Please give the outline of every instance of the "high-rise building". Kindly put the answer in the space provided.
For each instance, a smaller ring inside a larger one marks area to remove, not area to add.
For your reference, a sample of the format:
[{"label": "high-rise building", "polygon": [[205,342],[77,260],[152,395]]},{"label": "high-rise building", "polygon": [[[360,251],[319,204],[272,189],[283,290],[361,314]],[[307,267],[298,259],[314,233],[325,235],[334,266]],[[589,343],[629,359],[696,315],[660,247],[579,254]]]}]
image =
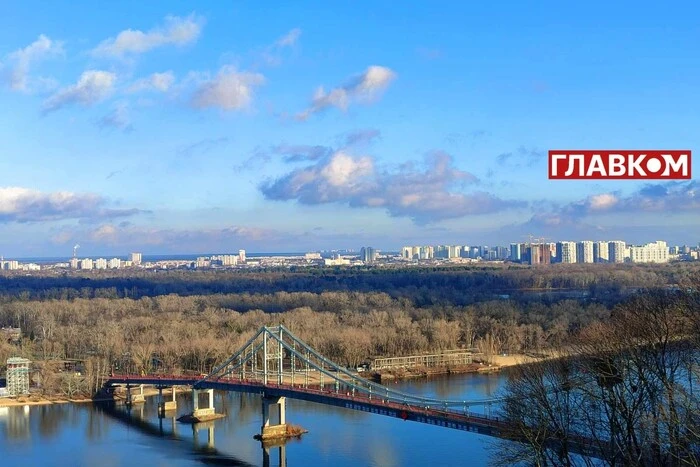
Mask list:
[{"label": "high-rise building", "polygon": [[79,261],[79,268],[82,270],[92,270],[94,266],[93,260],[88,258]]},{"label": "high-rise building", "polygon": [[239,262],[244,263],[246,262],[246,252],[244,249],[240,249],[239,252]]},{"label": "high-rise building", "polygon": [[612,263],[620,263],[624,262],[625,256],[626,245],[624,241],[609,241],[608,244],[608,261]]},{"label": "high-rise building", "polygon": [[377,252],[374,248],[370,247],[362,247],[360,251],[360,260],[366,264],[370,264],[375,262],[377,256]]},{"label": "high-rise building", "polygon": [[598,241],[593,244],[593,257],[595,263],[607,263],[609,260],[609,245],[607,241]]},{"label": "high-rise building", "polygon": [[72,257],[69,263],[71,269],[78,269],[79,265],[79,261],[77,258],[73,257],[73,259]]},{"label": "high-rise building", "polygon": [[448,258],[457,258],[461,257],[462,247],[461,245],[453,245],[448,247]]},{"label": "high-rise building", "polygon": [[97,258],[99,259],[95,260],[94,265],[95,269],[107,269],[107,260],[104,258]]},{"label": "high-rise building", "polygon": [[577,246],[575,242],[567,241],[563,241],[556,244],[556,256],[557,262],[570,264],[571,263],[577,263]]},{"label": "high-rise building", "polygon": [[665,241],[658,241],[641,246],[630,246],[630,261],[637,263],[647,262],[658,263],[665,263],[669,261],[669,250]]},{"label": "high-rise building", "polygon": [[529,245],[529,264],[532,265],[551,264],[551,258],[550,249],[548,245],[544,243],[533,243]]},{"label": "high-rise building", "polygon": [[593,241],[582,241],[577,243],[576,257],[578,263],[594,263],[593,246]]},{"label": "high-rise building", "polygon": [[142,260],[142,253],[136,252],[134,252],[130,254],[130,259],[133,266],[137,266],[141,264]]},{"label": "high-rise building", "polygon": [[413,248],[409,246],[403,246],[401,254],[402,258],[407,259],[413,259]]},{"label": "high-rise building", "polygon": [[111,269],[117,269],[121,268],[121,263],[122,263],[121,259],[117,258],[111,258],[108,263],[108,267]]},{"label": "high-rise building", "polygon": [[513,261],[521,261],[521,254],[522,256],[521,245],[518,243],[511,243],[510,246],[510,260]]}]

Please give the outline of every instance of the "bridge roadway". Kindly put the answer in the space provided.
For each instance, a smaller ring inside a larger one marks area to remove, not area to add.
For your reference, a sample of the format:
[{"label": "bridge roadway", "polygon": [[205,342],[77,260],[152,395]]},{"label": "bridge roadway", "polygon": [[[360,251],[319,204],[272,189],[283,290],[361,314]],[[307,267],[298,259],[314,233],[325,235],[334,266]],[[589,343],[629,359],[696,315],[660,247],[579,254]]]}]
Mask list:
[{"label": "bridge roadway", "polygon": [[336,391],[334,385],[328,385],[322,389],[320,385],[304,386],[300,385],[268,383],[266,385],[258,381],[224,377],[201,380],[201,377],[170,375],[113,375],[108,378],[106,385],[126,384],[131,385],[176,386],[191,386],[200,389],[212,389],[237,392],[256,393],[268,396],[281,396],[345,408],[443,427],[473,432],[490,436],[501,437],[507,432],[507,425],[495,417],[447,409],[442,410],[434,408],[417,406],[395,400],[383,398],[380,393],[370,396],[359,393],[352,394],[346,391]]}]

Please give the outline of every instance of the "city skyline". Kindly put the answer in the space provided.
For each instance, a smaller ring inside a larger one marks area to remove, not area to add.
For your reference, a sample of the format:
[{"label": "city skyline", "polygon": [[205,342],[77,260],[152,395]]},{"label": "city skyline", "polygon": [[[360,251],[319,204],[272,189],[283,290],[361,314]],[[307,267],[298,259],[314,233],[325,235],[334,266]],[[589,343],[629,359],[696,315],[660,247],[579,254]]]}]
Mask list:
[{"label": "city skyline", "polygon": [[670,245],[697,245],[700,234],[698,180],[675,182],[547,180],[546,150],[554,148],[696,148],[699,96],[691,91],[700,74],[700,61],[693,49],[700,35],[693,21],[696,5],[660,10],[629,3],[583,8],[555,3],[483,5],[455,4],[439,10],[429,4],[396,6],[393,2],[313,8],[280,3],[268,8],[253,4],[180,6],[162,2],[76,5],[66,2],[28,2],[8,4],[0,24],[0,133],[3,143],[0,165],[0,253],[7,257],[54,257],[80,243],[82,256],[116,255],[131,251],[165,254],[226,251],[241,248],[254,252],[311,251],[369,246],[394,251],[404,244],[450,244],[507,245],[531,235],[573,240],[620,239],[635,245],[663,239]]}]

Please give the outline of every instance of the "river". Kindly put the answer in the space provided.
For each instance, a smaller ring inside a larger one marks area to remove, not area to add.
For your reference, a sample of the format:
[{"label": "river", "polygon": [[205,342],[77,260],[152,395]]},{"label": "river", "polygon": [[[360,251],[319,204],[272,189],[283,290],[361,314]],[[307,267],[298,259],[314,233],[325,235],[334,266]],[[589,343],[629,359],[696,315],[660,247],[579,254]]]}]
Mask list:
[{"label": "river", "polygon": [[[486,465],[493,452],[489,447],[500,441],[482,435],[308,402],[287,400],[287,420],[310,431],[299,440],[289,440],[284,449],[272,448],[267,456],[253,435],[259,432],[261,421],[260,395],[217,392],[215,396],[216,410],[229,415],[194,431],[192,426],[176,422],[172,417],[158,419],[156,398],[148,398],[146,403],[127,412],[124,406],[104,408],[90,404],[60,404],[44,406],[0,408],[0,463],[4,465],[33,466],[114,466],[127,465],[172,466],[212,465],[280,465],[280,455],[284,456],[287,466],[331,465],[335,467],[356,466]],[[391,385],[402,391],[445,399],[477,399],[495,397],[505,381],[504,374],[479,375],[465,374],[399,382]],[[178,398],[178,416],[192,409],[190,394],[180,394]]]}]

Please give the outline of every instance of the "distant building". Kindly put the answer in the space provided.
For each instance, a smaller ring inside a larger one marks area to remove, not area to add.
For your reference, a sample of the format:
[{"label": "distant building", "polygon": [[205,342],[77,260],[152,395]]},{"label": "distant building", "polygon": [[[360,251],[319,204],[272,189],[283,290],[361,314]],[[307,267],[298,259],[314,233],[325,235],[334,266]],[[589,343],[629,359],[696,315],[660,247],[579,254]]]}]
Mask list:
[{"label": "distant building", "polygon": [[95,269],[107,269],[108,262],[107,261],[105,258],[97,258],[99,259],[95,260],[94,265]]},{"label": "distant building", "polygon": [[19,262],[15,260],[2,260],[4,261],[0,261],[0,269],[9,270],[18,270],[20,267]]},{"label": "distant building", "polygon": [[8,327],[0,328],[0,339],[4,342],[15,344],[18,344],[21,340],[21,328]]},{"label": "distant building", "polygon": [[577,243],[576,258],[578,263],[594,263],[593,246],[593,241],[582,241]]},{"label": "distant building", "polygon": [[29,368],[30,360],[19,357],[12,357],[7,360],[7,370],[6,375],[7,389],[10,395],[15,396],[29,394],[29,380],[30,382]]},{"label": "distant building", "polygon": [[[320,253],[316,252],[308,252],[310,253],[306,253],[304,257],[305,259],[310,261],[313,260],[321,260],[322,258]],[[406,248],[405,246],[404,249]]]},{"label": "distant building", "polygon": [[637,263],[665,263],[669,261],[669,249],[665,241],[658,241],[641,246],[630,246],[630,261]]},{"label": "distant building", "polygon": [[608,261],[612,263],[620,263],[624,262],[625,256],[626,245],[624,241],[608,241]]},{"label": "distant building", "polygon": [[73,269],[78,269],[79,267],[79,261],[77,258],[73,257],[70,261],[70,268]]},{"label": "distant building", "polygon": [[551,264],[551,256],[550,249],[548,245],[544,243],[534,243],[529,245],[529,261],[528,261],[530,265],[534,265]]},{"label": "distant building", "polygon": [[563,241],[556,244],[556,258],[557,262],[569,264],[577,262],[577,246],[575,242],[567,241]]},{"label": "distant building", "polygon": [[593,261],[596,263],[605,263],[609,262],[609,242],[605,241],[598,241],[593,244]]},{"label": "distant building", "polygon": [[335,257],[330,259],[328,258],[324,259],[324,264],[327,266],[333,266],[350,265],[350,260],[341,257],[336,255]]},{"label": "distant building", "polygon": [[141,264],[142,262],[142,253],[136,252],[134,252],[130,254],[130,259],[131,263],[133,266],[137,266]]},{"label": "distant building", "polygon": [[448,247],[448,258],[457,258],[461,257],[462,247],[461,245],[453,245]]},{"label": "distant building", "polygon": [[111,258],[108,263],[108,267],[111,269],[117,269],[121,268],[122,264],[122,260],[118,258]]},{"label": "distant building", "polygon": [[238,261],[242,263],[245,263],[246,261],[246,252],[244,249],[240,249],[239,252],[238,257],[239,257]]},{"label": "distant building", "polygon": [[221,257],[221,261],[223,266],[236,266],[238,263],[238,259],[239,259],[238,255],[222,255]]},{"label": "distant building", "polygon": [[377,257],[377,251],[372,247],[362,247],[360,250],[360,259],[366,264],[370,264],[375,262]]},{"label": "distant building", "polygon": [[510,246],[510,260],[513,261],[521,261],[522,256],[521,245],[518,243],[511,243]]},{"label": "distant building", "polygon": [[85,259],[80,260],[79,264],[79,268],[82,270],[92,270],[94,267],[94,263],[92,259],[87,258]]}]

